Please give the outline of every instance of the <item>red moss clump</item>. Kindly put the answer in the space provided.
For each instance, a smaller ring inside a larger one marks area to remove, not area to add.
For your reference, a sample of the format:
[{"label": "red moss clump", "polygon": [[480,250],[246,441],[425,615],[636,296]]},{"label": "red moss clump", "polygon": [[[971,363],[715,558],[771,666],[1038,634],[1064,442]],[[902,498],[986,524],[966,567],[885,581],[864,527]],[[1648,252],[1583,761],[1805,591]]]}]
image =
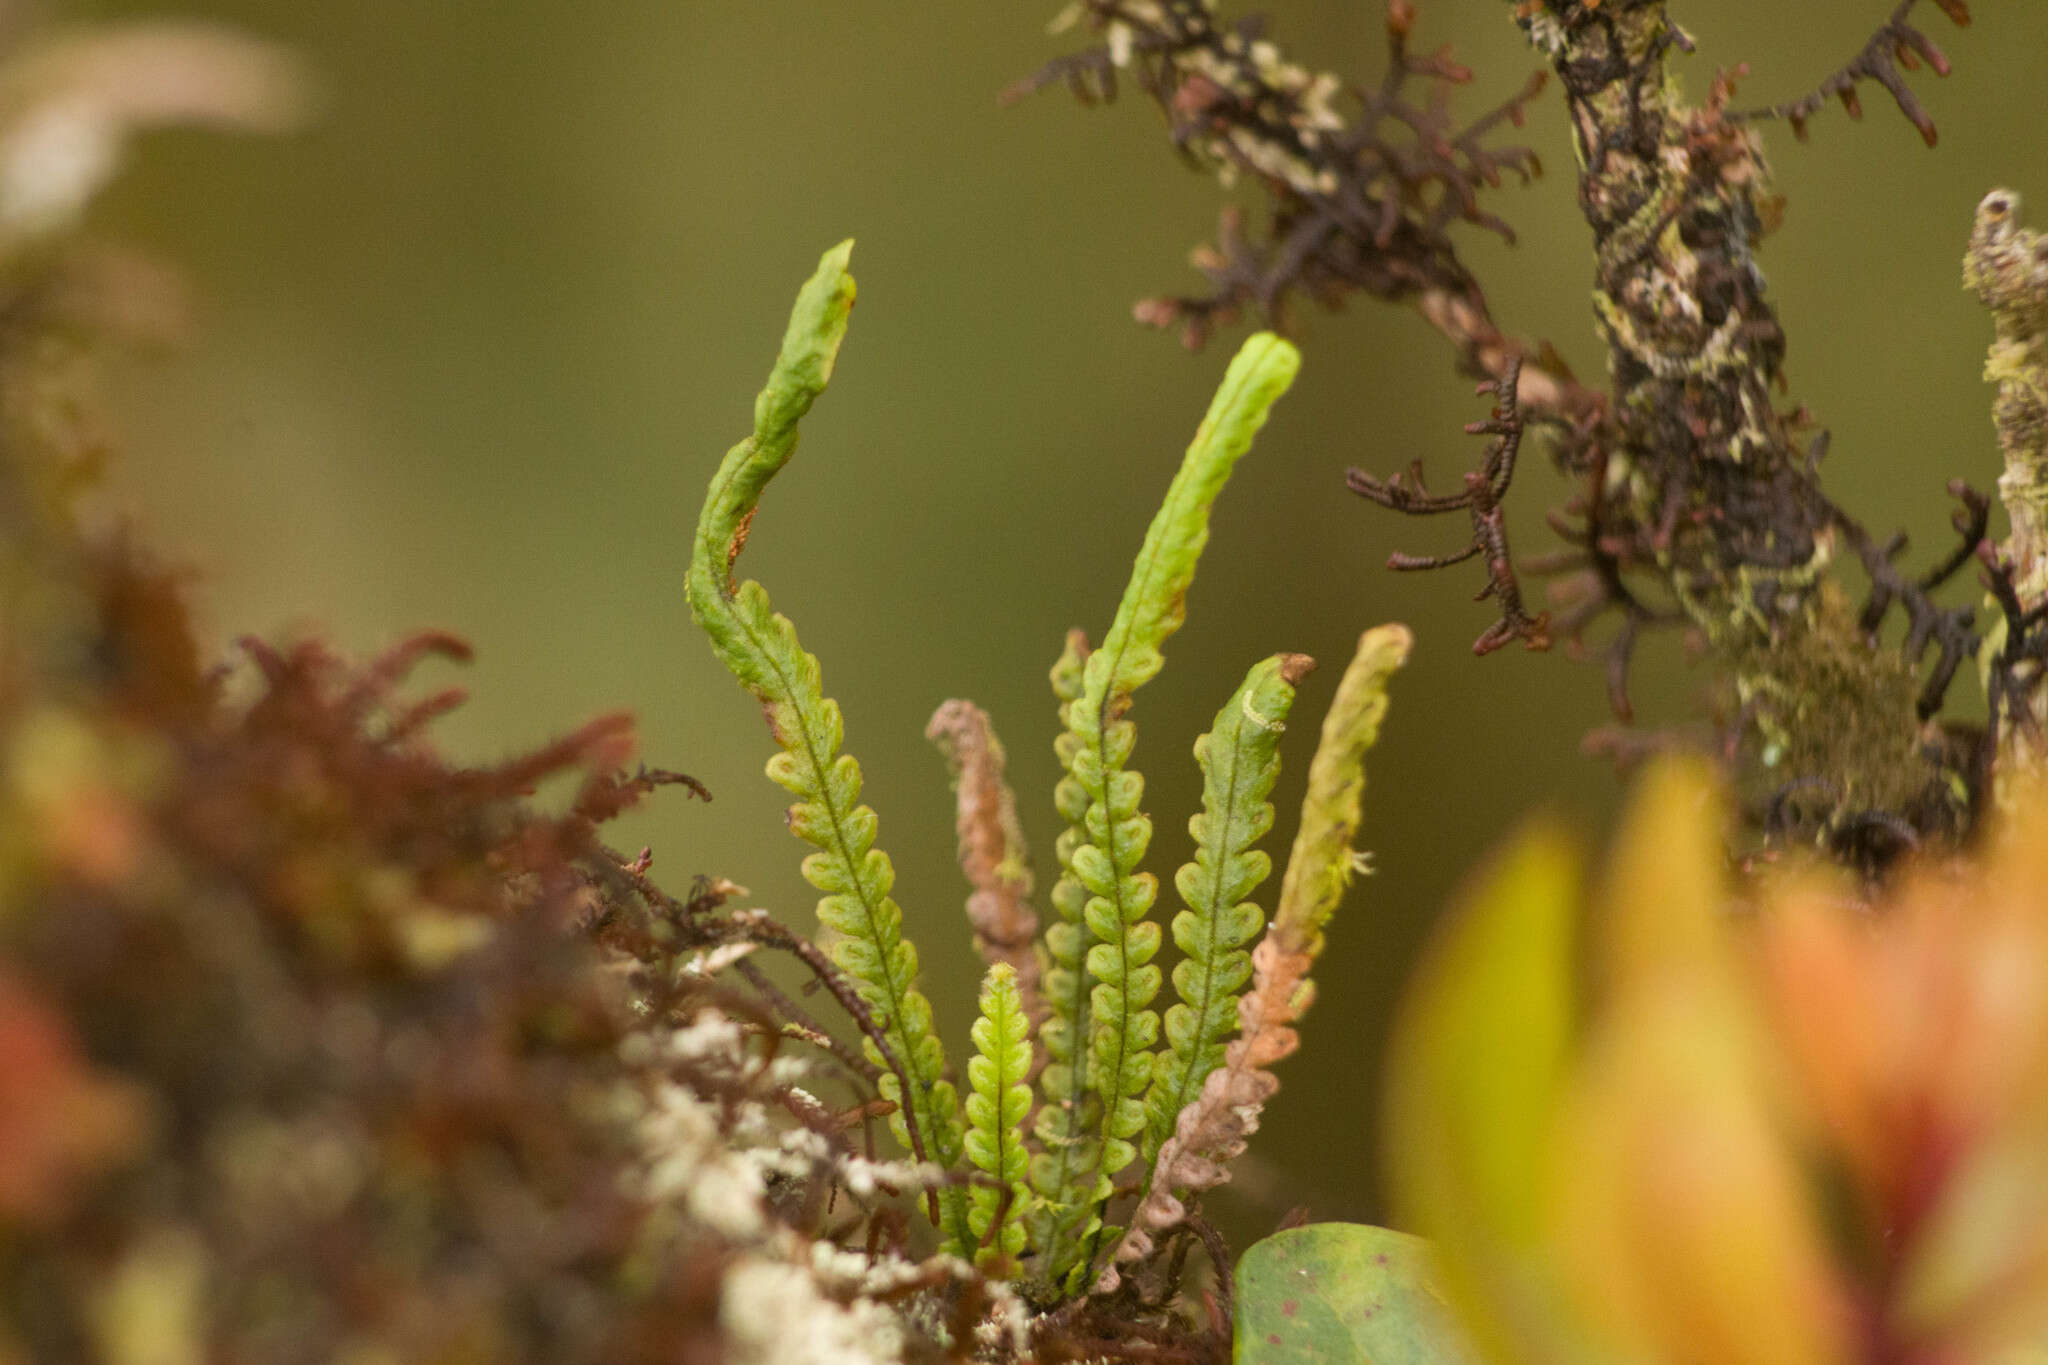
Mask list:
[{"label": "red moss clump", "polygon": [[[634,743],[629,717],[607,716],[529,754],[489,768],[451,766],[421,738],[428,721],[460,700],[457,690],[408,701],[397,689],[421,658],[467,656],[452,636],[421,635],[356,668],[311,641],[279,649],[251,642],[240,670],[202,668],[176,585],[117,539],[99,545],[47,519],[13,549],[0,694],[0,1360],[122,1360],[135,1333],[171,1334],[159,1361],[685,1361],[715,1350],[718,1247],[681,1238],[630,1188],[636,1075],[619,1046],[641,1024],[620,972],[582,926],[647,913],[604,881],[595,826],[668,775],[621,775]],[[565,814],[539,814],[526,798],[543,778],[581,773],[583,786]],[[18,468],[0,473],[0,493],[23,490]],[[59,603],[54,614],[19,610],[30,599]]]}]

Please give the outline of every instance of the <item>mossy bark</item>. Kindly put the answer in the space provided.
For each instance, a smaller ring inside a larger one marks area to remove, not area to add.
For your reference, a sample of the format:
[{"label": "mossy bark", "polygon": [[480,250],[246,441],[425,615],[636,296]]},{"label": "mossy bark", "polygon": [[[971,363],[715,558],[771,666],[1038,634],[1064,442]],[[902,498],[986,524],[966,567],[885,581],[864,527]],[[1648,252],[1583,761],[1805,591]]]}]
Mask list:
[{"label": "mossy bark", "polygon": [[1891,812],[1922,830],[1953,827],[1961,819],[1961,785],[1925,745],[1912,660],[1868,638],[1832,576],[1843,531],[1786,419],[1772,406],[1786,344],[1752,252],[1776,213],[1756,136],[1722,111],[1723,87],[1702,106],[1686,106],[1665,60],[1672,48],[1689,45],[1659,0],[1546,0],[1518,8],[1518,20],[1564,83],[1580,170],[1580,202],[1596,239],[1596,318],[1609,347],[1616,437],[1608,456],[1602,529],[1654,547],[1655,568],[1733,680],[1743,736],[1765,792],[1805,789],[1828,807],[1818,832],[1825,839],[1860,812]]}]

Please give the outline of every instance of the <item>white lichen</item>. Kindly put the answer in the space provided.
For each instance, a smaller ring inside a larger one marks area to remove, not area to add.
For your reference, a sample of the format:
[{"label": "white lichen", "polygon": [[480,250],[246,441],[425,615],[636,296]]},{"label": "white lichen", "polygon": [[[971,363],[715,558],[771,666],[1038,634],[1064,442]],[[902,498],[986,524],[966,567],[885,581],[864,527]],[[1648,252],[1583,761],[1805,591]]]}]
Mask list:
[{"label": "white lichen", "polygon": [[857,1297],[843,1304],[823,1296],[809,1267],[750,1258],[728,1268],[721,1288],[720,1323],[727,1336],[728,1360],[743,1365],[812,1365],[827,1361],[853,1365],[887,1365],[900,1359],[905,1345],[901,1326],[890,1309]]}]

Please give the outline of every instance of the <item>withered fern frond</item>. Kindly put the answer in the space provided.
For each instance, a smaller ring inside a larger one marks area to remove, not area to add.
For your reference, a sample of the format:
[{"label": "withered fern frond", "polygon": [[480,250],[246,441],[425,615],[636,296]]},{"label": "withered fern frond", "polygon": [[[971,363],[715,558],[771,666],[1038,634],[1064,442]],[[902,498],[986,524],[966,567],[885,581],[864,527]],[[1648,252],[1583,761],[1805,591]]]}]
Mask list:
[{"label": "withered fern frond", "polygon": [[943,753],[954,781],[959,861],[972,889],[965,908],[979,954],[988,964],[1005,963],[1011,968],[1025,1015],[1036,1024],[1045,1014],[1040,992],[1041,968],[1037,916],[1030,903],[1033,885],[1028,848],[1006,773],[1007,755],[986,712],[964,698],[943,702],[927,724],[926,735]]}]

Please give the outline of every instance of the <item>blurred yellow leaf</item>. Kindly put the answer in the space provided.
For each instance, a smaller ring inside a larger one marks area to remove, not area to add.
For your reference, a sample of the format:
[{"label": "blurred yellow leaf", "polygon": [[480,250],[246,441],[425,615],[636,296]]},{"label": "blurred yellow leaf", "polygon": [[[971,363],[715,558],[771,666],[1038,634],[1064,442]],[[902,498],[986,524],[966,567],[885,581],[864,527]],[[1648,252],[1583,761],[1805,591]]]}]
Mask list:
[{"label": "blurred yellow leaf", "polygon": [[1638,783],[1604,868],[1597,908],[1597,939],[1606,987],[1613,988],[1668,972],[1686,975],[1725,971],[1727,950],[1722,924],[1728,897],[1723,848],[1726,817],[1718,788],[1704,762],[1673,759],[1653,766]]},{"label": "blurred yellow leaf", "polygon": [[1558,1090],[1568,1060],[1574,1025],[1575,923],[1582,894],[1581,860],[1569,837],[1542,823],[1524,833],[1463,898],[1406,999],[1395,1032],[1389,1079],[1387,1149],[1391,1184],[1406,1226],[1434,1239],[1445,1254],[1445,1278],[1489,1356],[1503,1361],[1552,1358],[1541,1345],[1557,1312],[1545,1272],[1550,1138]]},{"label": "blurred yellow leaf", "polygon": [[1848,1304],[1836,1281],[1816,1208],[1783,1123],[1772,1113],[1747,998],[1704,980],[1671,973],[1650,988],[1629,991],[1604,1010],[1577,1075],[1552,1154],[1561,1198],[1555,1244],[1582,1313],[1629,1358],[1722,1365],[1816,1365],[1848,1359]]}]

